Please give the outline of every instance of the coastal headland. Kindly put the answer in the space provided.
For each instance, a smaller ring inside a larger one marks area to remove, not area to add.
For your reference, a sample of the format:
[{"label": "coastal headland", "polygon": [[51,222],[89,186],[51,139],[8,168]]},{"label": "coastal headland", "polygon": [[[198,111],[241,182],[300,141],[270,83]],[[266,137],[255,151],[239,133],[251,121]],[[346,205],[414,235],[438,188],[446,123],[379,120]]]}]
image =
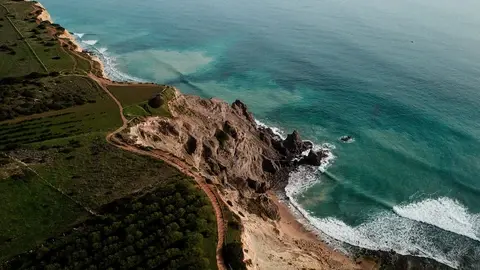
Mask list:
[{"label": "coastal headland", "polygon": [[291,171],[301,166],[319,166],[329,153],[312,150],[313,145],[295,132],[282,139],[269,128],[259,126],[245,104],[238,100],[231,104],[217,99],[206,99],[181,93],[174,87],[149,83],[114,82],[105,77],[102,62],[92,54],[84,51],[66,29],[52,21],[46,10],[39,3],[1,0],[0,80],[3,93],[0,116],[1,186],[0,198],[9,203],[0,212],[4,218],[0,224],[0,256],[4,269],[24,269],[37,265],[58,269],[77,264],[85,268],[132,267],[182,269],[191,265],[203,269],[406,269],[410,267],[430,269],[448,268],[432,260],[400,255],[393,252],[357,250],[354,254],[347,255],[331,247],[300,223],[286,200],[281,199]]}]

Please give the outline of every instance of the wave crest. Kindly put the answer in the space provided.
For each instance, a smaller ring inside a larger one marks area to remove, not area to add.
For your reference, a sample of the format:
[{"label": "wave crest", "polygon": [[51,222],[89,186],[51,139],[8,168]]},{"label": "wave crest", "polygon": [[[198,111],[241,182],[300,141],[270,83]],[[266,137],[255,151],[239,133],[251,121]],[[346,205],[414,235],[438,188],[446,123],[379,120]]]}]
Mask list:
[{"label": "wave crest", "polygon": [[398,205],[393,207],[394,212],[403,217],[413,220],[426,223],[448,231],[466,236],[475,240],[480,241],[480,223],[479,225],[480,217],[479,213],[476,215],[469,213],[465,206],[464,206],[457,201],[446,197],[442,197],[437,199],[428,199],[418,202],[405,205]]},{"label": "wave crest", "polygon": [[72,34],[80,39],[84,37],[83,36],[86,34],[84,33],[74,33]]},{"label": "wave crest", "polygon": [[446,197],[434,199],[426,199],[422,201],[390,207],[391,210],[382,210],[372,215],[369,220],[357,226],[352,226],[339,219],[332,217],[318,218],[315,214],[303,208],[298,202],[304,192],[320,181],[316,171],[306,168],[301,168],[296,172],[292,172],[285,191],[290,203],[308,223],[308,227],[321,234],[326,236],[326,241],[330,238],[355,246],[368,249],[388,251],[393,250],[400,254],[430,258],[454,268],[461,267],[465,261],[479,263],[480,253],[480,246],[477,241],[480,227],[480,214],[470,214],[465,207],[457,201]]},{"label": "wave crest", "polygon": [[283,140],[287,139],[286,138],[285,132],[279,128],[275,127],[268,126],[268,125],[264,123],[257,119],[255,119],[256,125],[259,127],[266,128],[270,128],[274,134],[278,136]]},{"label": "wave crest", "polygon": [[88,45],[92,46],[96,44],[98,41],[99,40],[82,40],[81,42]]}]

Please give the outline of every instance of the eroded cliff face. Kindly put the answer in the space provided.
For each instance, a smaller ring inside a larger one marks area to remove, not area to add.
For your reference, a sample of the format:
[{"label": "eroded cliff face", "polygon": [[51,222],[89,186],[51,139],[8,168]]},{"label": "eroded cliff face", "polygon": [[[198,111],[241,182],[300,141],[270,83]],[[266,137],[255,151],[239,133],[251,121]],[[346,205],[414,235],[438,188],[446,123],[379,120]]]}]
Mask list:
[{"label": "eroded cliff face", "polygon": [[302,141],[298,133],[293,131],[284,141],[269,129],[258,127],[252,115],[244,104],[237,100],[232,105],[217,99],[203,99],[197,96],[183,95],[176,91],[175,96],[168,104],[173,117],[169,118],[159,117],[150,117],[132,124],[122,133],[123,140],[133,145],[158,149],[172,154],[195,168],[202,173],[209,182],[235,188],[246,198],[245,206],[248,210],[272,219],[278,218],[275,207],[263,193],[270,189],[281,189],[288,183],[288,174],[297,164],[302,163],[316,164],[321,160],[323,154],[311,152],[309,156],[298,160],[301,153],[313,147],[310,143]]}]

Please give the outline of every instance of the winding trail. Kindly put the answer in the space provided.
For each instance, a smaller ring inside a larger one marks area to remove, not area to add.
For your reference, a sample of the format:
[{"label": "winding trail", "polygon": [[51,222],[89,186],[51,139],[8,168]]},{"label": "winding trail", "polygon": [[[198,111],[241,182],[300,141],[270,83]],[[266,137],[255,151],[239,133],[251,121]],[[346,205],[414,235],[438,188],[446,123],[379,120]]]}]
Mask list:
[{"label": "winding trail", "polygon": [[204,178],[198,173],[193,171],[190,166],[169,153],[157,149],[150,151],[145,151],[124,143],[117,139],[115,135],[127,127],[129,122],[123,114],[123,107],[116,97],[110,92],[106,86],[109,82],[92,74],[87,75],[96,82],[113,100],[117,104],[121,118],[123,123],[121,127],[110,133],[106,137],[107,142],[126,151],[141,155],[147,156],[164,161],[171,166],[176,168],[182,173],[193,178],[209,199],[214,210],[217,226],[217,236],[216,261],[218,270],[225,270],[227,269],[224,264],[222,256],[222,248],[225,237],[225,220],[219,199],[215,192],[211,188],[204,180]]}]

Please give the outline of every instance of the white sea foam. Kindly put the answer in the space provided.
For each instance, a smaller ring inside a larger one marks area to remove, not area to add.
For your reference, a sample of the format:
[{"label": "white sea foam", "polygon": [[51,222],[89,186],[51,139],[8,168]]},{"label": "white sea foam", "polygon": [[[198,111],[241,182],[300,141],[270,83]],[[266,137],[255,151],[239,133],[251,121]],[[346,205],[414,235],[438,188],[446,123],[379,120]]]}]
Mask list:
[{"label": "white sea foam", "polygon": [[312,180],[307,180],[293,179],[300,174],[293,174],[286,189],[287,196],[290,198],[289,202],[295,206],[295,210],[299,211],[308,222],[309,227],[312,228],[320,233],[339,241],[355,246],[373,250],[382,250],[387,251],[394,250],[399,253],[404,255],[411,254],[418,256],[431,258],[455,268],[458,268],[458,258],[460,254],[456,251],[445,252],[439,247],[443,244],[431,241],[424,234],[418,223],[411,220],[400,217],[392,213],[385,211],[375,217],[371,220],[356,227],[348,225],[344,222],[335,218],[316,218],[313,213],[306,210],[294,199],[302,193],[300,190],[305,190],[312,186]]},{"label": "white sea foam", "polygon": [[[336,157],[334,156],[332,152],[335,148],[334,144],[326,143],[320,144],[316,144],[308,140],[304,140],[313,144],[312,149],[308,149],[302,152],[300,156],[308,156],[311,150],[316,152],[321,151],[327,156],[321,160],[321,165],[317,169],[322,173],[326,171],[328,167],[332,165]],[[269,126],[262,122],[257,119],[254,119],[258,127],[270,128],[275,135],[279,136],[283,140],[287,139],[285,133],[282,129],[275,127]],[[297,160],[301,159],[298,156]]]},{"label": "white sea foam", "polygon": [[318,168],[323,174],[333,163],[336,157],[333,154],[332,150],[336,149],[334,148],[336,147],[332,144],[328,143],[324,143],[320,145],[314,145],[313,150],[316,151],[322,151],[327,156],[322,159],[321,164]]},{"label": "white sea foam", "polygon": [[406,218],[433,225],[442,229],[466,236],[475,240],[480,241],[480,214],[475,215],[468,212],[468,209],[457,201],[446,197],[442,197],[437,199],[428,199],[418,202],[405,205],[398,205],[393,207],[393,211],[399,215]]},{"label": "white sea foam", "polygon": [[109,53],[107,48],[103,47],[101,48],[95,48],[94,53],[102,62],[104,66],[104,75],[108,78],[114,81],[131,82],[145,82],[147,81],[137,77],[132,76],[121,71],[117,67],[117,61],[115,57]]},{"label": "white sea foam", "polygon": [[74,33],[72,34],[80,39],[84,37],[83,36],[86,34],[84,33]]},{"label": "white sea foam", "polygon": [[[480,216],[468,213],[465,207],[456,201],[449,198],[427,199],[418,203],[396,206],[394,211],[384,210],[373,215],[365,222],[357,226],[351,226],[340,220],[332,217],[322,218],[315,217],[314,214],[304,209],[298,202],[304,192],[320,181],[316,170],[302,168],[290,174],[289,182],[285,190],[289,201],[308,223],[309,227],[322,234],[348,244],[374,250],[395,251],[401,254],[431,258],[457,269],[467,250],[473,252],[470,256],[475,259],[480,257],[480,249],[477,242],[480,223]],[[460,239],[452,233],[465,235],[472,240]],[[433,226],[444,229],[437,229]]]},{"label": "white sea foam", "polygon": [[109,49],[105,47],[101,47],[97,49],[99,53],[103,54],[104,53]]},{"label": "white sea foam", "polygon": [[275,127],[271,127],[269,126],[257,119],[255,119],[255,121],[258,127],[266,128],[270,128],[274,134],[278,136],[283,140],[287,139],[286,138],[285,132],[279,128]]},{"label": "white sea foam", "polygon": [[393,249],[397,252],[404,255],[413,255],[423,257],[431,258],[457,269],[463,250],[467,249],[471,243],[456,241],[451,236],[433,240],[427,228],[419,223],[396,215],[393,213],[385,211],[376,215],[373,219],[358,226],[351,226],[336,218],[318,218],[301,208],[302,213],[315,228],[336,239],[349,244],[369,249],[389,251]]},{"label": "white sea foam", "polygon": [[310,166],[300,166],[297,170],[290,173],[288,185],[285,187],[285,191],[288,197],[291,198],[295,197],[301,194],[317,183],[319,182],[319,178],[317,174],[318,169]]},{"label": "white sea foam", "polygon": [[81,42],[88,45],[92,46],[96,44],[98,41],[99,40],[82,40]]}]

